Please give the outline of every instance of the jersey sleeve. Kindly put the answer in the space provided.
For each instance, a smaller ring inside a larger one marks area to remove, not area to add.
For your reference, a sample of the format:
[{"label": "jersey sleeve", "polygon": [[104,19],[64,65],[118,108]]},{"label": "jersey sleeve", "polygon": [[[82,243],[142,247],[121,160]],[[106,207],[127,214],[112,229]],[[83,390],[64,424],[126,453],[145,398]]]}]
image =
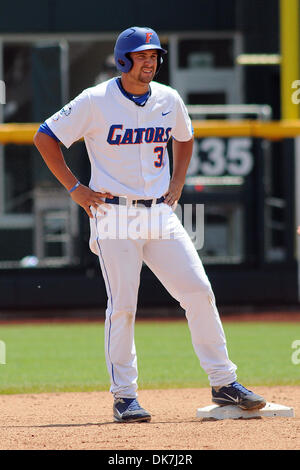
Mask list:
[{"label": "jersey sleeve", "polygon": [[76,141],[80,139],[89,132],[92,124],[92,113],[89,94],[87,90],[85,90],[69,103],[62,108],[61,110],[50,117],[45,121],[51,130],[62,143],[68,148]]},{"label": "jersey sleeve", "polygon": [[191,139],[193,135],[193,129],[191,120],[189,116],[185,104],[180,96],[176,91],[176,120],[174,128],[172,130],[172,136],[177,140],[182,142],[187,141]]}]

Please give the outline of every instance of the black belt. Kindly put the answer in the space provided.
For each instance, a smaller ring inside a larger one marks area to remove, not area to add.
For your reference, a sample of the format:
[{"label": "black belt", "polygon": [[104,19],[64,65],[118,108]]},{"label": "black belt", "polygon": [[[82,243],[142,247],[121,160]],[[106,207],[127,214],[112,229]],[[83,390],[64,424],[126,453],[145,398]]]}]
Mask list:
[{"label": "black belt", "polygon": [[165,198],[163,196],[157,199],[147,199],[149,200],[141,199],[129,201],[124,197],[114,197],[113,199],[107,198],[105,200],[106,203],[121,205],[127,205],[132,207],[137,207],[141,205],[149,208],[150,207],[154,204],[158,204],[163,202]]}]

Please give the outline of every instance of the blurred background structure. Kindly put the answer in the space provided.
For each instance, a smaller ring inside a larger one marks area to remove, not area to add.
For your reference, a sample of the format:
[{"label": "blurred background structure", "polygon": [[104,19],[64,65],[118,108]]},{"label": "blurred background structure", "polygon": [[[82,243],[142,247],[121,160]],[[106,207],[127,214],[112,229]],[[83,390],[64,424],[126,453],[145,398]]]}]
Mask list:
[{"label": "blurred background structure", "polygon": [[[88,250],[89,222],[83,210],[74,205],[65,190],[56,182],[32,144],[33,129],[84,89],[117,75],[112,54],[118,33],[131,25],[150,26],[159,33],[163,47],[169,51],[157,80],[177,89],[185,101],[194,122],[196,141],[181,204],[204,204],[205,223],[204,246],[199,252],[214,288],[218,303],[224,305],[297,304],[299,300],[298,271],[300,247],[295,228],[300,222],[300,143],[299,105],[300,99],[299,41],[299,0],[209,0],[161,2],[154,0],[148,5],[136,0],[107,2],[101,1],[18,0],[2,3],[0,9],[0,82],[3,88],[0,103],[0,308],[84,308],[104,306],[106,302],[105,288],[96,257]],[[176,303],[144,265],[139,300],[140,306],[171,306]],[[79,142],[63,152],[72,169],[83,183],[89,183],[89,164],[84,144]]]}]

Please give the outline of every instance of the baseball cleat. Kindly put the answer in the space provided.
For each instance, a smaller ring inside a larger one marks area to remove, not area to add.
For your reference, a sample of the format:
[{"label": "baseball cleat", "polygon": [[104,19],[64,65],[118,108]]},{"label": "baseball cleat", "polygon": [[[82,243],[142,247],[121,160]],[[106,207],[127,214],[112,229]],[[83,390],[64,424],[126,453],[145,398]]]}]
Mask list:
[{"label": "baseball cleat", "polygon": [[136,398],[116,398],[113,407],[114,421],[119,422],[148,422],[151,420],[151,416],[149,412],[142,408]]},{"label": "baseball cleat", "polygon": [[264,407],[266,403],[265,399],[249,390],[239,383],[235,381],[227,386],[219,387],[212,387],[212,401],[217,404],[222,406],[227,405],[234,405],[239,407],[245,410],[260,409]]}]

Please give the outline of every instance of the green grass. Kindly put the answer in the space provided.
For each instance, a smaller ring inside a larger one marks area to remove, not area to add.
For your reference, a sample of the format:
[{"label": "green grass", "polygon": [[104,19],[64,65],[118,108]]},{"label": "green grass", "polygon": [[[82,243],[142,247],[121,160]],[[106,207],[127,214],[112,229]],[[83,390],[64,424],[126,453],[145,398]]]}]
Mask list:
[{"label": "green grass", "polygon": [[[6,350],[6,364],[0,364],[0,393],[30,393],[64,391],[76,391],[109,390],[109,383],[104,354],[104,329],[102,323],[60,324],[47,324],[0,325],[0,340],[5,342]],[[256,385],[300,385],[300,364],[294,365],[290,357],[294,351],[291,346],[295,339],[300,340],[300,324],[294,323],[224,323],[230,359],[238,365],[238,379],[247,386]],[[204,387],[209,386],[207,376],[201,368],[192,347],[189,330],[186,322],[137,322],[135,338],[138,357],[139,379],[139,388]]]}]

